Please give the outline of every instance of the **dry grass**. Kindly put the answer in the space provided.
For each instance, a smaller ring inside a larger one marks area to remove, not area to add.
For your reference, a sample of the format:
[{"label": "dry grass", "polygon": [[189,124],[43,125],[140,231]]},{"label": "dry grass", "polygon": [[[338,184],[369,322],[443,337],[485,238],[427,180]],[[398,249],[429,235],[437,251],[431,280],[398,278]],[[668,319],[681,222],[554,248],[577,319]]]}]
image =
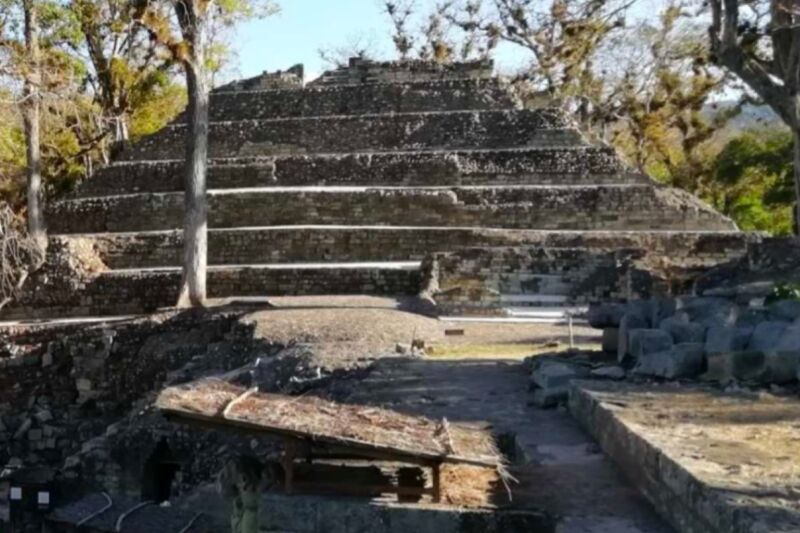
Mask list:
[{"label": "dry grass", "polygon": [[441,466],[441,478],[442,502],[451,505],[462,507],[487,507],[492,505],[493,496],[498,488],[502,486],[501,477],[495,469],[475,466],[450,464]]},{"label": "dry grass", "polygon": [[[556,353],[569,350],[569,346],[561,343],[527,344],[506,343],[502,344],[468,344],[434,344],[426,350],[428,356],[435,359],[494,359],[498,358],[511,359],[523,359],[527,357],[549,353]],[[596,350],[599,346],[595,344],[577,344],[576,348],[580,350]]]},{"label": "dry grass", "polygon": [[157,407],[172,414],[202,420],[215,425],[244,427],[269,433],[296,435],[334,444],[378,450],[421,458],[438,459],[500,467],[502,459],[491,434],[484,430],[469,428],[371,406],[338,403],[314,396],[290,396],[249,391],[218,379],[207,379],[166,389],[158,396]]}]

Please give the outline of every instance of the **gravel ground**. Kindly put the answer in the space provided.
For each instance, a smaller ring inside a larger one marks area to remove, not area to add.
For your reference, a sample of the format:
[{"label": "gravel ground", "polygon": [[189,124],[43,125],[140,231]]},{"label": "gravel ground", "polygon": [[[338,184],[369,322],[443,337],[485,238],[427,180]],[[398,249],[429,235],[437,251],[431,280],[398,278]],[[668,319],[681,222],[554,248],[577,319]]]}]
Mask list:
[{"label": "gravel ground", "polygon": [[[308,298],[301,302],[296,299],[285,299],[284,306],[250,313],[245,319],[256,323],[256,335],[275,342],[313,342],[317,343],[338,342],[357,343],[376,350],[393,349],[396,343],[411,343],[412,339],[421,339],[429,346],[474,345],[478,346],[497,345],[536,345],[556,342],[568,344],[568,329],[565,325],[504,323],[453,323],[401,310],[394,300],[375,298],[339,298],[336,306],[330,305],[332,299]],[[577,344],[584,345],[599,342],[599,331],[586,327],[574,327],[574,339]]]}]

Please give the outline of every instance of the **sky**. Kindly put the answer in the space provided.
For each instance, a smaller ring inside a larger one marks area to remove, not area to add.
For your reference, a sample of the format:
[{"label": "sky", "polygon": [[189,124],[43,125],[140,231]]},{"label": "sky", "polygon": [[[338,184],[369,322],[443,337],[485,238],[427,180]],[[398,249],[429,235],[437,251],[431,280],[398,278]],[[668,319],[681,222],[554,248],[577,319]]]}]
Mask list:
[{"label": "sky", "polygon": [[[254,76],[264,71],[284,70],[297,63],[303,63],[306,68],[306,79],[310,80],[323,72],[326,68],[318,53],[319,49],[346,45],[357,40],[369,44],[379,58],[392,59],[394,55],[389,22],[381,12],[380,0],[279,0],[282,13],[266,19],[252,21],[237,28],[233,44],[238,56],[238,68],[225,77],[233,78]],[[495,58],[499,70],[506,71],[522,65],[526,60],[525,52],[511,45],[498,49]],[[637,14],[652,12],[652,6],[664,3],[657,0],[638,0]],[[417,0],[418,9],[424,13],[436,0]]]},{"label": "sky", "polygon": [[238,54],[240,74],[245,77],[256,75],[264,71],[283,70],[297,63],[305,63],[307,80],[326,70],[318,53],[319,48],[342,46],[355,39],[372,42],[380,55],[390,56],[392,51],[388,24],[380,12],[378,0],[286,0],[281,3],[281,13],[268,19],[251,21],[237,30],[235,44]]}]

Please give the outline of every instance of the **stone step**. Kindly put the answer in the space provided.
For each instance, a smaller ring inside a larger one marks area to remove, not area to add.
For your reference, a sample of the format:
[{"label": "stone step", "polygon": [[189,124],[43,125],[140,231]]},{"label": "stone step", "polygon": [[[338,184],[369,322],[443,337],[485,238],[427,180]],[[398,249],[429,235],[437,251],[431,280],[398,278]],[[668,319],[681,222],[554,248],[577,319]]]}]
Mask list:
[{"label": "stone step", "polygon": [[[417,295],[420,289],[420,277],[419,262],[374,262],[362,263],[253,264],[209,267],[207,285],[209,298],[224,299],[303,295],[377,295],[386,296]],[[121,269],[102,272],[85,281],[81,290],[63,294],[48,290],[25,295],[22,300],[4,309],[0,315],[6,320],[36,316],[36,318],[143,314],[175,305],[180,287],[181,273],[179,268],[155,268],[151,269]]]},{"label": "stone step", "polygon": [[[209,129],[209,157],[216,158],[336,152],[482,148],[487,149],[539,146],[566,146],[586,144],[579,133],[559,108],[544,108],[534,110],[468,111],[320,117],[212,122]],[[122,160],[144,160],[181,159],[184,154],[186,127],[182,124],[173,124],[123,150],[118,157]]]},{"label": "stone step", "polygon": [[[626,172],[612,147],[603,146],[576,146],[517,149],[395,152],[391,153],[343,153],[283,156],[263,158],[237,158],[213,159],[209,161],[208,188],[241,188],[283,186],[353,185],[360,186],[504,185],[547,184],[559,185],[582,184],[650,183],[646,176]],[[170,192],[183,190],[183,160],[157,161],[118,162],[100,169],[80,187],[77,196],[98,196],[139,192]]]},{"label": "stone step", "polygon": [[549,297],[551,296],[560,298],[569,293],[571,286],[564,276],[558,273],[553,274],[549,273],[528,273],[522,274],[514,272],[501,272],[497,274],[498,280],[498,287],[501,292],[517,295],[521,298],[529,297],[534,298]]},{"label": "stone step", "polygon": [[[406,226],[411,222],[418,226],[511,228],[553,230],[733,230],[735,224],[688,194],[679,190],[645,185],[597,186],[462,187],[446,188],[273,188],[209,191],[209,226],[217,228],[251,226],[295,225],[347,225],[355,221],[364,225]],[[51,204],[47,216],[52,234],[75,233],[132,232],[182,228],[183,195],[179,193],[144,193],[106,197],[70,199]]]},{"label": "stone step", "polygon": [[[534,246],[545,248],[644,249],[673,257],[689,255],[698,265],[722,262],[743,254],[747,244],[747,235],[742,233],[713,232],[592,232],[519,230],[470,228],[363,226],[279,226],[223,229],[212,229],[209,233],[209,261],[211,265],[254,263],[283,263],[333,261],[394,261],[421,260],[431,252],[447,252],[469,247]],[[181,231],[169,230],[152,232],[78,235],[53,237],[53,239],[82,239],[90,242],[102,261],[111,269],[142,268],[180,265],[182,253]]]},{"label": "stone step", "polygon": [[[344,86],[314,86],[298,89],[211,92],[210,117],[212,121],[266,119],[300,117],[443,111],[508,109],[514,107],[514,103],[503,83],[496,79],[484,80],[460,80],[407,83],[381,83]],[[186,117],[182,115],[175,121],[184,122]]]},{"label": "stone step", "polygon": [[566,306],[569,302],[569,297],[565,294],[501,294],[499,300],[502,306],[513,306],[516,308],[539,307]]}]

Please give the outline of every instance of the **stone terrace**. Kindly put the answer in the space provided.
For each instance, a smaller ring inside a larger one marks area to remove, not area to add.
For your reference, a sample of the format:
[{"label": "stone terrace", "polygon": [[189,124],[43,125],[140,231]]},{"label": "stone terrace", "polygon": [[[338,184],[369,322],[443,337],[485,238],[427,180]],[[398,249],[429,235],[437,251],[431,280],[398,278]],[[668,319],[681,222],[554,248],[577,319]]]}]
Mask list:
[{"label": "stone terrace", "polygon": [[[518,108],[503,82],[493,77],[491,64],[478,62],[443,67],[422,62],[382,63],[354,60],[349,67],[331,72],[306,87],[291,71],[230,84],[212,93],[209,174],[210,228],[210,295],[217,298],[309,294],[419,294],[421,261],[432,254],[476,247],[516,247],[614,249],[620,246],[655,250],[666,255],[699,247],[709,264],[743,254],[747,238],[728,220],[688,194],[660,186],[624,167],[610,147],[587,143],[566,114],[556,107]],[[25,295],[16,307],[5,310],[6,317],[136,313],[174,304],[179,274],[182,215],[181,177],[185,119],[179,116],[173,124],[125,149],[113,164],[101,169],[74,194],[49,205],[49,231],[58,249],[75,244],[93,251],[96,268],[69,291],[54,289]],[[521,292],[510,299],[536,305],[537,295],[529,284],[506,283]],[[572,266],[554,265],[546,275],[558,277]]]}]

